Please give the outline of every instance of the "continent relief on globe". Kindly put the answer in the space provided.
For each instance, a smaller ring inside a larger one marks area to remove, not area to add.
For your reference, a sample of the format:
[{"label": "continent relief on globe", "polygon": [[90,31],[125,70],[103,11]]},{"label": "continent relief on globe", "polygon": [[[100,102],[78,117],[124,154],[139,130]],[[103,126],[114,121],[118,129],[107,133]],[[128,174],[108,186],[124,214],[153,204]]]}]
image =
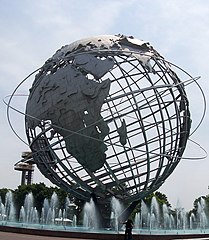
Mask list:
[{"label": "continent relief on globe", "polygon": [[[105,78],[105,74],[111,71],[115,66],[115,62],[113,57],[119,51],[128,56],[131,54],[134,57],[150,72],[153,71],[149,62],[151,56],[158,53],[147,43],[143,41],[121,35],[115,36],[108,35],[98,37],[80,40],[65,46],[60,49],[49,59],[45,63],[39,72],[36,76],[30,92],[26,107],[26,120],[27,128],[35,129],[37,127],[43,128],[42,124],[46,121],[50,121],[53,128],[52,132],[60,134],[65,142],[67,151],[85,168],[93,172],[101,168],[105,164],[107,147],[103,139],[108,135],[110,130],[107,124],[101,115],[101,108],[106,98],[109,94],[111,82],[110,78]],[[127,141],[127,133],[126,124],[123,119],[120,126],[117,131],[121,145],[125,145]],[[107,51],[108,55],[103,55],[103,50]]]},{"label": "continent relief on globe", "polygon": [[[65,68],[60,68],[53,74],[47,74],[36,79],[30,91],[30,95],[26,106],[27,126],[33,129],[40,125],[41,121],[45,121],[50,120],[53,126],[54,131],[60,134],[64,139],[68,153],[75,157],[80,164],[92,172],[95,171],[103,166],[106,158],[105,152],[107,148],[103,141],[109,132],[109,128],[107,124],[103,119],[100,113],[102,105],[109,92],[110,86],[110,80],[108,79],[99,82],[92,79],[88,79],[86,75],[82,73],[74,66],[68,64]],[[112,68],[114,64],[112,60],[110,59],[101,60],[89,54],[75,56],[74,64],[82,66],[83,71],[90,73],[95,79],[101,78],[104,74]]]}]

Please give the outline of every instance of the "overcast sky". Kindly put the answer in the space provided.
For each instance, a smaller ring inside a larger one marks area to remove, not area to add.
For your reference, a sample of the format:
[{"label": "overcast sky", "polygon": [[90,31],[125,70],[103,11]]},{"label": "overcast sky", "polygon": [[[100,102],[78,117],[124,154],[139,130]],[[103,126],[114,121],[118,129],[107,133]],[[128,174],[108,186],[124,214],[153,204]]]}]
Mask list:
[{"label": "overcast sky", "polygon": [[[10,129],[6,116],[6,105],[2,102],[6,96],[12,93],[16,86],[30,73],[39,67],[62,46],[79,39],[95,35],[112,34],[122,34],[148,41],[168,60],[182,67],[194,77],[201,76],[199,83],[203,89],[207,99],[209,96],[209,1],[203,0],[148,0],[144,1],[138,0],[40,0],[33,1],[28,0],[0,0],[0,57],[0,96],[2,100],[0,104],[0,126],[1,138],[0,148],[1,152],[0,157],[1,164],[0,171],[0,188],[5,187],[15,189],[20,182],[20,173],[13,170],[14,164],[21,159],[21,151],[27,151],[28,147],[17,138]],[[209,156],[203,160],[182,160],[173,173],[159,190],[166,195],[174,208],[179,200],[187,210],[192,208],[194,200],[200,196],[209,194]],[[192,86],[188,88],[194,129],[202,112],[202,101],[200,93]],[[209,137],[208,114],[207,113],[203,123],[191,139],[196,141],[209,152]],[[11,115],[13,119],[13,126],[21,137],[25,138],[23,118]],[[204,152],[195,144],[189,144],[185,157],[203,156]],[[34,182],[50,183],[36,170],[34,178]],[[20,96],[21,100],[14,98],[17,106],[25,98]],[[28,94],[25,89],[22,94]]]}]

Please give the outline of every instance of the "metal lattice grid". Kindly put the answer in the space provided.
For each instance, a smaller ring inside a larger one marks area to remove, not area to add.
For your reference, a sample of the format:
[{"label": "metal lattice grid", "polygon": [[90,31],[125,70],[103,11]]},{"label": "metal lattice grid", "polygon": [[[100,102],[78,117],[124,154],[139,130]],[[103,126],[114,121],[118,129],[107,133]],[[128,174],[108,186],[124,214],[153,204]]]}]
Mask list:
[{"label": "metal lattice grid", "polygon": [[[49,120],[44,120],[37,126],[33,129],[26,126],[28,139],[32,150],[34,154],[34,158],[41,172],[54,183],[72,193],[76,196],[85,200],[90,198],[91,193],[95,193],[99,197],[104,199],[110,196],[114,196],[125,201],[133,201],[142,197],[159,187],[171,173],[179,162],[184,151],[190,128],[190,116],[186,94],[183,85],[180,80],[163,58],[151,57],[150,64],[153,71],[149,71],[141,62],[141,61],[132,55],[127,55],[122,52],[117,54],[103,51],[102,57],[106,59],[110,57],[114,62],[114,67],[98,80],[96,80],[101,82],[106,79],[110,79],[111,83],[110,91],[102,106],[101,115],[108,126],[110,130],[104,141],[107,148],[106,155],[106,160],[104,166],[95,172],[92,172],[82,166],[66,149],[65,138],[58,133],[56,133],[52,136],[51,132],[60,127],[55,125]],[[127,143],[122,145],[118,135],[118,130],[122,125],[124,120],[126,124],[127,134]],[[69,136],[76,134],[80,135],[84,138],[88,138],[81,129],[77,132],[73,132],[68,129],[63,129],[68,132]],[[62,64],[61,68],[65,68],[69,64],[73,64],[73,59]],[[99,130],[100,122],[94,122],[95,125]],[[93,141],[100,141],[99,139],[91,137]],[[101,53],[96,56],[101,58]],[[86,77],[91,78],[91,73]]]}]

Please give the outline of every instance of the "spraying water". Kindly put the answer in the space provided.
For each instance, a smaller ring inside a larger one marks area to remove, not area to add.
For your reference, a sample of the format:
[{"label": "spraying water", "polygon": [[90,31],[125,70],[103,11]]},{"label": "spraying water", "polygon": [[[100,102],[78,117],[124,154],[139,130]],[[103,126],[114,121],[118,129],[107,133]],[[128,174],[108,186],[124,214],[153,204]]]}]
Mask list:
[{"label": "spraying water", "polygon": [[5,210],[6,220],[10,221],[14,221],[17,219],[15,218],[16,212],[14,204],[13,197],[13,196],[11,191],[9,191],[6,193],[5,202]]},{"label": "spraying water", "polygon": [[99,225],[99,220],[98,213],[97,213],[95,204],[92,198],[91,197],[90,202],[86,202],[84,206],[84,213],[83,222],[83,226],[87,228],[98,229]]},{"label": "spraying water", "polygon": [[113,197],[112,196],[111,203],[111,215],[110,220],[111,218],[111,224],[114,230],[115,229],[117,232],[119,229],[119,225],[118,218],[122,212],[123,210],[122,204],[120,202],[117,198]]}]

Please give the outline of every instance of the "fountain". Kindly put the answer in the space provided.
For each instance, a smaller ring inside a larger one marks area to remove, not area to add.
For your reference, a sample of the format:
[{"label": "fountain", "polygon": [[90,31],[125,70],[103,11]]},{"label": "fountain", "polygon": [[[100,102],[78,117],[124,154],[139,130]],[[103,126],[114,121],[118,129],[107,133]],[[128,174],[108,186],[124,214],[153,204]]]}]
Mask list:
[{"label": "fountain", "polygon": [[[152,199],[150,204],[148,206],[142,199],[139,211],[135,213],[134,220],[134,230],[136,231],[140,229],[149,230],[157,230],[162,229],[167,230],[188,230],[200,229],[204,230],[209,228],[209,225],[207,207],[204,198],[200,198],[197,204],[197,210],[189,213],[186,212],[178,201],[176,208],[173,210],[165,204],[160,205],[155,196]],[[15,207],[12,192],[8,191],[6,194],[4,204],[0,197],[0,222],[18,222],[24,224],[55,225],[67,225],[73,228],[77,227],[78,216],[74,212],[77,206],[73,203],[66,196],[64,208],[59,208],[59,202],[57,194],[54,192],[50,199],[44,199],[42,208],[40,214],[34,205],[34,200],[33,195],[30,191],[26,196],[23,204],[18,213]],[[95,230],[99,230],[99,215],[93,199],[92,199],[84,204],[83,213],[83,223],[81,227],[88,229]],[[120,231],[119,227],[118,218],[124,209],[118,198],[112,197],[110,205],[111,209],[110,220],[111,229],[116,232]]]},{"label": "fountain", "polygon": [[150,226],[151,230],[153,228],[159,228],[158,224],[159,222],[159,206],[155,196],[153,197],[152,198],[150,212]]},{"label": "fountain", "polygon": [[[74,215],[72,220],[71,220],[67,218],[66,213],[67,209],[72,207],[68,198],[66,198],[65,209],[58,209],[59,204],[57,194],[54,192],[52,195],[50,200],[49,200],[45,198],[43,203],[43,207],[42,208],[41,213],[39,213],[34,205],[34,200],[33,195],[30,191],[25,197],[24,204],[20,209],[19,214],[15,208],[13,199],[13,195],[11,191],[8,191],[5,198],[5,204],[3,204],[1,197],[0,200],[0,221],[13,222],[17,222],[27,224],[36,224],[49,225],[60,224],[60,222],[64,225],[69,224],[73,222],[73,226],[76,227],[77,225],[77,219]],[[16,220],[16,216],[18,216],[17,218]],[[75,206],[74,204],[73,207]]]},{"label": "fountain", "polygon": [[118,199],[114,197],[112,197],[111,202],[111,217],[110,215],[111,226],[115,231],[119,231],[119,224],[118,219],[123,210],[124,210],[122,205]]},{"label": "fountain", "polygon": [[39,223],[39,219],[38,212],[36,208],[35,206],[34,208],[34,202],[33,195],[34,194],[30,193],[26,195],[24,203],[24,206],[21,206],[19,217],[19,222],[28,223]]},{"label": "fountain", "polygon": [[5,207],[3,203],[2,202],[1,195],[0,198],[0,221],[5,220],[6,216],[5,211]]},{"label": "fountain", "polygon": [[99,216],[96,209],[96,206],[92,198],[91,197],[90,202],[86,202],[84,206],[84,210],[83,225],[84,227],[92,229],[98,229],[99,225]]},{"label": "fountain", "polygon": [[11,221],[15,221],[15,209],[13,200],[13,196],[11,191],[8,191],[6,194],[5,201],[5,205],[3,209],[6,209],[3,211],[3,215],[4,213],[5,215],[6,220]]},{"label": "fountain", "polygon": [[206,209],[205,204],[206,204],[204,199],[202,197],[198,203],[197,210],[197,219],[198,227],[204,229],[208,227],[208,218],[206,214]]},{"label": "fountain", "polygon": [[162,208],[163,214],[163,228],[167,229],[171,229],[174,228],[175,223],[174,222],[174,216],[170,213],[171,211],[169,207],[165,204],[164,203]]},{"label": "fountain", "polygon": [[[19,213],[17,210],[14,203],[12,191],[8,191],[4,199],[0,199],[0,227],[5,226],[9,226],[21,228],[44,229],[50,229],[58,231],[65,231],[76,234],[77,233],[87,233],[91,234],[95,233],[110,234],[118,234],[124,233],[124,229],[121,229],[118,221],[118,217],[123,212],[124,208],[120,201],[116,198],[112,197],[109,207],[110,207],[110,228],[101,229],[98,220],[99,216],[95,202],[92,199],[84,204],[83,211],[83,220],[79,219],[80,223],[82,222],[82,225],[78,225],[78,216],[75,211],[77,207],[67,196],[62,208],[60,208],[60,204],[56,192],[53,193],[50,199],[45,198],[40,213],[36,208],[34,198],[31,192],[25,196],[24,204],[20,208]],[[191,212],[187,213],[179,202],[174,210],[165,204],[160,204],[155,196],[153,196],[149,204],[142,200],[138,206],[138,210],[133,217],[134,223],[133,233],[135,237],[139,234],[141,239],[141,235],[155,235],[180,234],[186,236],[186,234],[193,234],[197,232],[200,234],[209,234],[209,227],[207,207],[204,197],[199,199],[196,204],[197,205],[196,209]]]},{"label": "fountain", "polygon": [[202,197],[197,204],[197,209],[196,214],[192,212],[190,213],[186,213],[185,209],[181,206],[179,201],[177,202],[177,206],[175,210],[171,210],[165,203],[161,207],[155,197],[153,197],[151,203],[149,207],[148,207],[143,200],[141,203],[141,207],[140,211],[135,214],[135,222],[134,220],[135,229],[139,229],[148,228],[152,230],[155,229],[160,229],[171,230],[175,229],[179,230],[194,229],[204,229],[209,228],[207,211],[206,210],[206,204],[204,199]]}]

